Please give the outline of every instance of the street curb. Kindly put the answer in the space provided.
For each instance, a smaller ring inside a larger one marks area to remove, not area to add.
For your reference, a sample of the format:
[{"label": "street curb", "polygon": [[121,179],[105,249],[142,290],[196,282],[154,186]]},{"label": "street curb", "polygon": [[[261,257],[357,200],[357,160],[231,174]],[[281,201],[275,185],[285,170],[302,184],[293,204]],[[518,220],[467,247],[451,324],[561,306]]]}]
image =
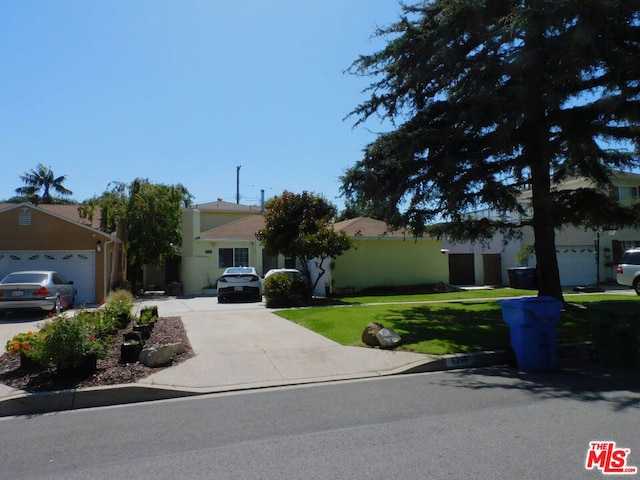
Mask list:
[{"label": "street curb", "polygon": [[[37,415],[41,414],[90,408],[183,398],[215,393],[236,392],[273,387],[300,385],[310,385],[316,383],[329,383],[328,379],[314,382],[305,381],[257,387],[248,385],[234,388],[211,388],[194,390],[182,389],[154,385],[132,384],[64,390],[59,391],[28,393],[20,392],[0,400],[0,417]],[[506,350],[498,350],[460,354],[444,355],[434,360],[387,372],[377,372],[379,376],[386,376],[432,372],[508,365]],[[592,363],[590,356],[591,341],[558,345],[558,368],[573,368]],[[337,378],[333,381],[351,380],[372,378],[373,373]]]},{"label": "street curb", "polygon": [[121,385],[45,392],[27,393],[20,393],[0,401],[0,417],[23,415],[34,415],[47,413],[99,407],[187,397],[201,394],[201,393],[155,386],[151,387],[134,384]]}]

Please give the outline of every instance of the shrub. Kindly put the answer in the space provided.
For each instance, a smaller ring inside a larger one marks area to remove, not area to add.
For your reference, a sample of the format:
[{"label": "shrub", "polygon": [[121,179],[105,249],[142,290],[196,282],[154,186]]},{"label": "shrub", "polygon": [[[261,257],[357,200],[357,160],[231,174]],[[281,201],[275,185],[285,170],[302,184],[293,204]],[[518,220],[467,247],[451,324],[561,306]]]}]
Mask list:
[{"label": "shrub", "polygon": [[40,331],[43,336],[42,347],[44,360],[55,364],[57,368],[67,370],[75,368],[81,364],[88,355],[93,354],[100,356],[106,353],[104,346],[97,337],[93,327],[87,317],[83,318],[70,318],[64,315],[59,315],[51,320],[44,323]]},{"label": "shrub", "polygon": [[104,314],[111,319],[112,322],[116,327],[121,329],[126,327],[130,323],[132,315],[130,314],[133,307],[133,301],[130,302],[125,299],[121,299],[119,300],[112,300],[104,306]]},{"label": "shrub", "polygon": [[6,342],[5,349],[9,355],[22,354],[35,362],[40,363],[42,355],[42,336],[39,332],[27,331],[29,332],[16,334],[15,336]]},{"label": "shrub", "polygon": [[118,321],[114,316],[109,314],[104,308],[92,311],[82,311],[77,313],[75,317],[77,321],[82,322],[87,324],[92,332],[100,339],[107,339],[115,334],[119,328]]},{"label": "shrub", "polygon": [[307,297],[307,287],[304,281],[293,281],[285,274],[278,274],[271,275],[265,280],[264,287],[264,294],[267,307],[275,307],[298,306],[302,304]]},{"label": "shrub", "polygon": [[141,309],[140,314],[140,319],[139,323],[143,325],[154,324],[158,319],[158,306],[146,306]]},{"label": "shrub", "polygon": [[132,294],[129,290],[121,289],[117,289],[108,293],[106,300],[106,304],[117,302],[126,302],[133,306],[134,298]]}]

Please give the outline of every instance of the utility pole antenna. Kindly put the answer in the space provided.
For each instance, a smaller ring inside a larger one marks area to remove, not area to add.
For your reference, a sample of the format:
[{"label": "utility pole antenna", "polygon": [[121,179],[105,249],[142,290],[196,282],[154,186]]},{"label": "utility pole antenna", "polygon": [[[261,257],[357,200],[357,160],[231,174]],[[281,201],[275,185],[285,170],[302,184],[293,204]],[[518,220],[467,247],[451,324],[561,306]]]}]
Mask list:
[{"label": "utility pole antenna", "polygon": [[237,166],[237,172],[236,191],[236,203],[239,204],[240,202],[240,195],[239,182],[241,165]]}]

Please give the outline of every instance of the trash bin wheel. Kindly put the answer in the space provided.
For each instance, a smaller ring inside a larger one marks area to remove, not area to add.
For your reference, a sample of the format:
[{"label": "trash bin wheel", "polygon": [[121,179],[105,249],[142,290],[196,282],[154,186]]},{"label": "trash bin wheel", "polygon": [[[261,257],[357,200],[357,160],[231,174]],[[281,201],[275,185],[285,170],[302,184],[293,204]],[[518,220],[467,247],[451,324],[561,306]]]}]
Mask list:
[{"label": "trash bin wheel", "polygon": [[517,358],[515,352],[515,351],[511,345],[510,345],[506,348],[505,353],[505,357],[506,363],[509,367],[513,367],[513,368],[517,367]]}]

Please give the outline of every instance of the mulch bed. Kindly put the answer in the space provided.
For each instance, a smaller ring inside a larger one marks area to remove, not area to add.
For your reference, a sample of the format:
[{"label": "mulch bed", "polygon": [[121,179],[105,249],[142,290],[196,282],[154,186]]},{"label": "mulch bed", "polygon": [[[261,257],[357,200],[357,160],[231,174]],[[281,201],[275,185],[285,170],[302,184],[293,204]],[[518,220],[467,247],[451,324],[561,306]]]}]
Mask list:
[{"label": "mulch bed", "polygon": [[119,331],[105,358],[97,360],[97,370],[93,373],[84,377],[72,378],[66,376],[58,375],[54,366],[46,368],[29,368],[21,367],[19,355],[9,355],[5,352],[0,358],[0,382],[14,388],[30,392],[51,391],[84,387],[91,387],[132,383],[144,378],[162,369],[182,362],[194,356],[194,353],[187,337],[185,328],[180,317],[160,317],[145,344],[146,347],[158,345],[182,342],[186,348],[185,352],[175,356],[171,364],[166,366],[152,368],[139,363],[122,363],[120,357],[120,347],[124,333],[131,331],[132,327]]}]

